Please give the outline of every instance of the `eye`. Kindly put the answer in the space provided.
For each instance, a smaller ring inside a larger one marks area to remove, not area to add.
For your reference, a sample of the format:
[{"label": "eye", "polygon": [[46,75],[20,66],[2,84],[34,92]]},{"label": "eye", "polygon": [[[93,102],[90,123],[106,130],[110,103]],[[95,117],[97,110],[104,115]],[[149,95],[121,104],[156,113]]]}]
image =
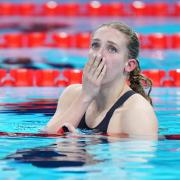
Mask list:
[{"label": "eye", "polygon": [[98,42],[93,42],[91,45],[92,49],[96,49],[100,47],[98,46],[100,46]]},{"label": "eye", "polygon": [[115,46],[109,45],[108,47],[108,51],[111,53],[117,53],[118,52],[117,48],[113,47]]}]

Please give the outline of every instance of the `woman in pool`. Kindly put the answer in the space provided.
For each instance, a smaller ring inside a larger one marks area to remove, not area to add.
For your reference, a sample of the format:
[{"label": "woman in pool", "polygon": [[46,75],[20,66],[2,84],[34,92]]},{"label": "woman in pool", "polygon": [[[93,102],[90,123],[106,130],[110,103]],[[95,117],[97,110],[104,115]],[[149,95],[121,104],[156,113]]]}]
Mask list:
[{"label": "woman in pool", "polygon": [[89,53],[89,59],[83,71],[83,75],[82,84],[73,84],[66,88],[59,99],[57,109],[54,115],[48,123],[46,129],[47,133],[57,133],[61,127],[66,126],[70,132],[75,132],[76,128],[96,131],[111,135],[118,135],[124,137],[144,137],[156,139],[158,132],[158,126],[157,119],[152,106],[152,102],[148,92],[145,91],[143,85],[150,86],[151,90],[151,81],[140,74],[140,66],[137,58],[139,53],[139,42],[136,34],[130,27],[125,24],[117,22],[113,22],[111,23],[103,24],[93,33]]}]

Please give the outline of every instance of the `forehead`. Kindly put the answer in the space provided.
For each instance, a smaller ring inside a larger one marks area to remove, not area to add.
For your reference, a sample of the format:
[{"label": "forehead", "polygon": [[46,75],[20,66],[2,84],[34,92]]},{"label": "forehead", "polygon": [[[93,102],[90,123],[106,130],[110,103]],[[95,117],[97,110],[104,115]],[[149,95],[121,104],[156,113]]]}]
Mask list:
[{"label": "forehead", "polygon": [[98,29],[98,31],[97,29],[93,35],[93,39],[99,39],[101,41],[111,41],[119,45],[123,45],[123,44],[127,45],[127,38],[125,34],[121,32],[116,29],[109,27],[102,27]]}]

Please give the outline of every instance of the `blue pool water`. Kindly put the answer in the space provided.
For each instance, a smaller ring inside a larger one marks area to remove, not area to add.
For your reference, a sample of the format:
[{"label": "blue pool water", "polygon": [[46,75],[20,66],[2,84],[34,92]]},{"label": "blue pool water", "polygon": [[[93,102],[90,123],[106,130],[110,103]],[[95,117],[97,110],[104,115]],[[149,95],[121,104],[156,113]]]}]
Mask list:
[{"label": "blue pool water", "polygon": [[[90,179],[94,178],[103,179],[105,176],[108,179],[114,179],[118,178],[125,179],[177,179],[180,177],[179,167],[180,155],[180,141],[176,140],[168,140],[150,141],[123,139],[110,138],[97,135],[89,135],[81,134],[77,135],[69,134],[63,137],[54,138],[36,137],[10,137],[0,136],[0,143],[1,147],[0,152],[0,169],[1,179],[29,180],[40,179],[46,180],[51,179]],[[61,88],[0,88],[0,131],[11,132],[26,132],[37,133],[47,122],[55,111],[57,99],[63,89]],[[155,110],[158,117],[160,127],[159,132],[160,135],[169,134],[180,134],[180,88],[154,88],[152,94]]]},{"label": "blue pool water", "polygon": [[[77,135],[71,134],[67,134],[66,136],[49,138],[45,137],[23,136],[20,137],[13,135],[14,132],[37,133],[44,127],[54,113],[57,103],[57,99],[64,89],[60,88],[22,88],[0,87],[0,132],[7,132],[12,133],[11,136],[0,136],[0,180],[33,180],[66,179],[70,180],[91,179],[97,179],[154,180],[167,180],[180,179],[180,140],[166,140],[160,139],[157,141],[133,140],[129,139],[119,139],[111,137],[81,133]],[[0,68],[8,69],[15,68],[52,69],[61,69],[65,67],[82,68],[87,60],[88,50],[44,48],[29,49],[25,48],[15,49],[0,49]],[[95,27],[104,22],[111,21],[123,21],[133,27],[137,32],[145,34],[156,32],[171,34],[179,32],[180,26],[178,17],[154,17],[103,17],[99,18],[71,17],[65,19],[64,17],[35,17],[35,23],[57,23],[61,24],[65,23],[66,27],[50,30],[46,33],[50,34],[56,31],[64,31],[74,33],[81,31],[92,31]],[[159,135],[176,134],[180,134],[180,88],[153,88],[152,95],[154,106],[159,122]],[[162,69],[167,70],[180,68],[180,54],[179,50],[167,49],[169,50],[147,50],[143,49],[140,53],[140,61],[142,69]],[[34,21],[34,17],[1,17],[1,25],[0,34],[11,32],[26,32],[30,27]],[[16,61],[19,58],[24,58],[31,61],[24,63]],[[6,24],[17,23],[20,25],[13,28]],[[11,0],[11,2],[23,2],[20,0]],[[42,0],[34,0],[31,2],[42,2]],[[64,0],[56,0],[60,2],[68,2]],[[175,2],[177,1],[167,0],[165,2]],[[78,2],[87,2],[87,0],[82,0]],[[9,58],[12,63],[7,63]],[[131,0],[125,1],[123,2],[131,2]],[[108,2],[108,0],[104,0],[103,2]],[[145,0],[147,3],[151,0]]]},{"label": "blue pool water", "polygon": [[[60,69],[60,70],[64,68],[75,68],[82,69],[87,61],[88,54],[88,50],[69,49],[65,49],[47,48],[39,48],[29,49],[26,48],[22,49],[16,49],[0,50],[1,57],[0,58],[0,68],[4,68],[8,69],[15,68],[22,68],[45,69]],[[152,50],[141,50],[139,59],[141,66],[142,69],[163,69],[167,71],[173,69],[175,69],[180,68],[179,61],[180,57],[180,53],[179,50],[174,50],[171,49],[167,50],[154,50],[152,54]],[[31,58],[31,62],[26,64],[22,63],[16,63],[16,57],[20,57],[24,58],[28,57]],[[3,60],[7,58],[12,59],[12,63],[7,63]],[[23,51],[25,55],[22,55],[22,51]],[[14,64],[13,62],[14,59]]]}]

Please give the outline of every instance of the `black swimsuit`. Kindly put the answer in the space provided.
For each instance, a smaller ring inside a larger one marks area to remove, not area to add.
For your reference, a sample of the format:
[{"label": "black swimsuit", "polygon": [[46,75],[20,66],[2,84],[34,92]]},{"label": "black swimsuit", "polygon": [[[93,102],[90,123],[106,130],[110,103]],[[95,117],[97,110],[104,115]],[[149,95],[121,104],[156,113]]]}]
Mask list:
[{"label": "black swimsuit", "polygon": [[91,128],[87,126],[85,119],[85,113],[83,116],[78,126],[79,129],[84,130],[92,130],[96,132],[108,133],[107,132],[108,126],[111,118],[115,110],[124,104],[124,103],[128,98],[134,94],[135,94],[135,92],[131,90],[128,91],[119,98],[106,114],[104,118],[99,125],[98,124],[95,128]]}]

